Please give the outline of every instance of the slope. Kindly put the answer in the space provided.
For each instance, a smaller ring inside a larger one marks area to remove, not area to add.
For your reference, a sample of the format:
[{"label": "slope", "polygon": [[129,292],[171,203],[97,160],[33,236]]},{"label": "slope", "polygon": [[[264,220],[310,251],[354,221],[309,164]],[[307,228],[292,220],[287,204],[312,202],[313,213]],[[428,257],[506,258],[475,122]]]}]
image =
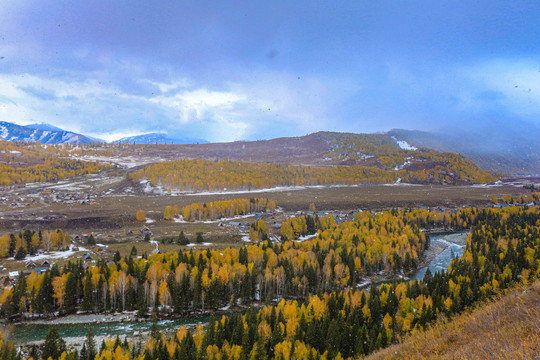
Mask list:
[{"label": "slope", "polygon": [[432,328],[424,332],[417,332],[400,344],[391,346],[364,358],[368,360],[389,359],[424,359],[428,358],[449,359],[540,359],[540,280],[536,282],[527,287],[521,286],[489,303],[480,306],[472,312],[460,315],[447,322],[440,322]]},{"label": "slope", "polygon": [[428,132],[397,129],[392,130],[387,134],[416,145],[442,151],[450,151],[461,154],[474,162],[485,170],[508,174],[521,174],[532,175],[540,173],[540,143],[538,139],[540,135],[540,129],[532,125],[524,124],[512,126],[498,124],[491,126],[486,126],[479,129],[459,129],[443,132]]},{"label": "slope", "polygon": [[[399,141],[386,134],[357,134],[320,132],[301,137],[291,138],[281,138],[264,141],[217,144],[185,145],[145,145],[137,148],[142,153],[155,155],[167,160],[185,159],[172,163],[163,163],[146,167],[132,177],[136,180],[149,179],[153,185],[162,185],[171,190],[198,191],[220,191],[224,188],[242,190],[272,186],[323,185],[370,183],[386,183],[398,181],[422,184],[448,184],[461,185],[492,182],[496,179],[488,173],[480,169],[472,162],[459,155],[452,153],[444,153],[424,148],[418,149],[403,141]],[[255,180],[257,174],[263,179]],[[187,159],[193,159],[190,163]]]}]

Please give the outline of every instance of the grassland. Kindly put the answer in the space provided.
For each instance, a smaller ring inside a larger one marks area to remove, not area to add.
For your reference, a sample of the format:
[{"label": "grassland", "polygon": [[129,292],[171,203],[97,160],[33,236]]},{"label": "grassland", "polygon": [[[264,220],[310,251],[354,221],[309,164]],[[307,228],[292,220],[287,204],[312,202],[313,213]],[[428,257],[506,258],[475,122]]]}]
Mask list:
[{"label": "grassland", "polygon": [[365,358],[367,360],[390,359],[495,359],[499,360],[514,359],[540,359],[540,280],[528,286],[520,286],[488,303],[480,305],[474,310],[456,317],[448,321],[442,319],[430,329],[424,332],[417,332],[407,338],[400,344],[391,346]]}]

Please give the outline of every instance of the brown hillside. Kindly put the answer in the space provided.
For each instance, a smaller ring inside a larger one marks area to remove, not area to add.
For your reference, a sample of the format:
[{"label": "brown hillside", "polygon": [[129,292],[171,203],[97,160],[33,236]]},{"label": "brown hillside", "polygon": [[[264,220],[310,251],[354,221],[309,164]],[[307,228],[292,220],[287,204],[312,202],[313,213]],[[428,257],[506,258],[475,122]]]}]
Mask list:
[{"label": "brown hillside", "polygon": [[447,323],[441,323],[424,332],[417,332],[401,344],[391,346],[365,358],[367,360],[390,359],[540,359],[540,280],[528,287],[521,287],[467,314],[460,315]]}]

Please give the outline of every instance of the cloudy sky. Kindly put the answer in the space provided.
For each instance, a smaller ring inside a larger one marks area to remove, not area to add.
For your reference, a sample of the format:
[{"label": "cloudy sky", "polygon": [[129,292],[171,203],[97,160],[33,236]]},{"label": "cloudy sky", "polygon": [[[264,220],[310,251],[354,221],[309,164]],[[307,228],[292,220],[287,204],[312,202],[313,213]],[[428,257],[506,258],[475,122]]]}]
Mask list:
[{"label": "cloudy sky", "polygon": [[213,141],[251,140],[300,135],[321,130],[356,132],[373,132],[399,128],[432,130],[451,127],[519,122],[540,126],[540,1],[302,1],[114,0],[1,0],[0,5],[0,120],[23,124],[45,122],[70,130],[111,140],[124,136],[152,132],[167,132],[172,135],[203,138]]}]

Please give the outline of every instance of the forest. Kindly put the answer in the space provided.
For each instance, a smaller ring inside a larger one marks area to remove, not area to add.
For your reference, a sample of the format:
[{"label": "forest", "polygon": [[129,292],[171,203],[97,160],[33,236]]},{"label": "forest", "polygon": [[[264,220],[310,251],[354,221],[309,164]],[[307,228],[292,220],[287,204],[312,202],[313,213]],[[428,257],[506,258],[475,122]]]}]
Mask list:
[{"label": "forest", "polygon": [[[358,212],[352,221],[338,224],[330,218],[307,217],[284,226],[281,242],[264,241],[237,249],[172,252],[138,258],[135,251],[128,257],[115,256],[114,264],[99,263],[86,269],[82,262],[72,262],[60,269],[55,266],[40,276],[33,272],[27,279],[22,275],[12,288],[6,288],[0,299],[2,315],[8,318],[46,316],[56,311],[65,314],[77,311],[98,312],[136,310],[139,316],[187,315],[228,305],[245,304],[247,310],[211,319],[206,326],[200,326],[193,331],[181,327],[171,339],[155,333],[144,346],[111,340],[100,348],[98,359],[260,359],[348,358],[354,355],[367,354],[396,341],[412,331],[423,329],[441,315],[450,316],[519,282],[527,283],[540,275],[540,212],[539,208],[508,207],[500,209],[462,209],[456,213],[432,212],[425,210],[394,210],[377,213]],[[422,281],[394,281],[377,286],[373,283],[368,291],[356,289],[361,278],[380,272],[406,274],[415,269],[424,249],[429,246],[429,239],[420,229],[443,227],[454,230],[470,229],[464,254],[453,261],[447,272],[432,274],[428,271]],[[299,242],[293,239],[311,232],[317,233],[314,238]],[[258,308],[248,306],[262,300],[265,306]],[[80,354],[73,352],[65,358],[80,359]],[[9,344],[2,344],[5,352]]]},{"label": "forest", "polygon": [[112,166],[101,164],[91,161],[85,161],[74,159],[68,159],[69,149],[65,146],[43,145],[36,143],[20,143],[16,142],[0,141],[0,153],[4,154],[0,161],[0,186],[5,186],[37,182],[47,182],[56,181],[76,176],[97,173],[103,170],[112,168]]},{"label": "forest", "polygon": [[419,167],[414,170],[395,170],[378,167],[360,166],[333,166],[323,167],[262,163],[254,163],[224,160],[220,161],[212,161],[200,159],[194,160],[179,160],[149,165],[129,175],[133,181],[139,181],[148,180],[152,186],[161,186],[168,191],[177,191],[196,192],[207,191],[218,192],[236,190],[250,190],[277,187],[298,186],[345,185],[395,183],[399,178],[402,182],[443,184],[456,182],[469,184],[482,183],[488,183],[494,180],[492,176],[477,168],[473,163],[461,164],[453,164],[453,161],[465,161],[456,155],[448,154],[452,161],[426,158],[426,163],[432,164],[425,168]]},{"label": "forest", "polygon": [[[274,201],[263,198],[252,198],[248,199],[237,199],[211,202],[207,203],[193,203],[182,208],[181,213],[185,221],[193,221],[216,220],[222,218],[229,218],[262,212],[270,212],[275,210],[277,205]],[[165,219],[173,218],[170,211],[165,208]]]}]

